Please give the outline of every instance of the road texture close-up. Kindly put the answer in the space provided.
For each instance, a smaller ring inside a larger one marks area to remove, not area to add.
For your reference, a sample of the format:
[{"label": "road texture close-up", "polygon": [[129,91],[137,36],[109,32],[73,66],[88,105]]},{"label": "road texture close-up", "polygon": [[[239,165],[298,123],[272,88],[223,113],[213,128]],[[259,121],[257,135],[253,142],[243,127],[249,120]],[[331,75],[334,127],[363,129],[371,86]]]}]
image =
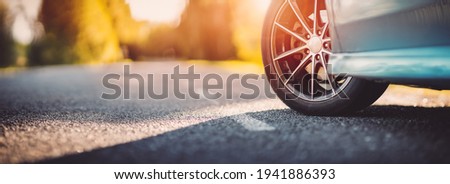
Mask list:
[{"label": "road texture close-up", "polygon": [[[237,83],[226,86],[232,98],[212,100],[200,94],[200,99],[178,99],[171,94],[168,99],[158,100],[148,98],[141,100],[137,98],[138,88],[135,80],[131,86],[132,99],[105,100],[101,98],[102,93],[112,93],[102,85],[102,78],[110,73],[124,75],[124,65],[130,65],[131,72],[144,76],[146,85],[148,81],[147,75],[173,74],[175,66],[180,65],[181,71],[186,72],[191,64],[179,62],[148,62],[105,65],[58,66],[1,71],[0,79],[0,163],[281,163],[450,163],[450,107],[450,94],[443,92],[392,86],[375,105],[356,113],[338,117],[320,117],[303,115],[290,109],[277,99],[261,94],[254,99],[246,100],[239,98],[240,93],[249,91]],[[255,71],[234,65],[236,69],[219,65],[200,63],[195,66],[195,72],[203,76],[207,74],[218,74],[225,79],[234,73],[242,74],[251,73]],[[261,79],[252,81],[260,88],[264,90],[265,82]],[[164,80],[156,77],[153,86],[163,86]],[[205,90],[200,82],[193,88],[200,93]],[[184,80],[180,85],[181,90],[188,90],[188,84]],[[174,87],[170,81],[169,88]]]}]

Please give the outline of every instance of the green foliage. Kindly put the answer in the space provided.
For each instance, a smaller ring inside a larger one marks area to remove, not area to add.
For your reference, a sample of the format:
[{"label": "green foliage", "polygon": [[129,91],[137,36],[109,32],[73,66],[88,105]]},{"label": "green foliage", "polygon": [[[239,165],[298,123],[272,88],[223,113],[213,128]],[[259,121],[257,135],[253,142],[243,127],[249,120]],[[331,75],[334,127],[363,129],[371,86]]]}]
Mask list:
[{"label": "green foliage", "polygon": [[9,12],[5,4],[0,0],[0,67],[5,67],[10,66],[15,64],[16,59],[17,55],[15,49],[15,44],[11,34],[11,29],[10,31],[11,24],[11,20],[9,16]]},{"label": "green foliage", "polygon": [[53,0],[43,0],[39,17],[39,21],[44,25],[45,33],[41,38],[37,38],[29,47],[28,53],[29,63],[31,65],[62,64],[86,63],[111,62],[122,58],[122,54],[119,45],[119,39],[114,29],[111,16],[107,9],[105,0],[66,0],[57,2]]},{"label": "green foliage", "polygon": [[136,60],[145,60],[149,58],[173,58],[180,57],[178,48],[177,47],[177,43],[181,41],[176,38],[177,33],[175,28],[169,25],[160,25],[150,29],[148,36],[144,39],[140,41],[133,44],[129,45],[129,55],[131,59]]},{"label": "green foliage", "polygon": [[45,37],[31,44],[28,48],[28,55],[29,65],[33,66],[44,65],[67,64],[72,64],[79,60],[80,57],[76,55],[69,42],[63,40],[55,35],[56,34],[48,33],[45,36]]}]

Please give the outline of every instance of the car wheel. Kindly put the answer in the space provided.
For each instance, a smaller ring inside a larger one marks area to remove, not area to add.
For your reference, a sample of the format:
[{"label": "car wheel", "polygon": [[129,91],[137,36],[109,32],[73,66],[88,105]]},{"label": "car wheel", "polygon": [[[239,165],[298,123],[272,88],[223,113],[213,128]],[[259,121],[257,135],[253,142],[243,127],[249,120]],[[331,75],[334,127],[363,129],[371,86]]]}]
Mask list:
[{"label": "car wheel", "polygon": [[266,74],[272,87],[280,99],[291,108],[305,114],[316,115],[337,115],[351,112],[363,109],[375,102],[384,92],[389,84],[375,82],[343,75],[330,75],[328,63],[329,59],[332,54],[332,44],[330,36],[328,18],[325,4],[325,0],[274,0],[271,5],[267,15],[263,29],[262,44],[263,61],[266,67]]}]

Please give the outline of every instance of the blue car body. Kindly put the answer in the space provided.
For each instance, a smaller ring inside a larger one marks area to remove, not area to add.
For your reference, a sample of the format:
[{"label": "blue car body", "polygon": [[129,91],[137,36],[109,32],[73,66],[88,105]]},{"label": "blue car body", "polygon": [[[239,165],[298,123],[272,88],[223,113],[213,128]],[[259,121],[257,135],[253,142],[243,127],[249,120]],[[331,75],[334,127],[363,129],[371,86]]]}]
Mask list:
[{"label": "blue car body", "polygon": [[333,69],[329,73],[338,74],[345,74],[366,79],[387,81],[393,83],[412,85],[441,89],[450,89],[450,0],[327,0],[327,9],[331,27],[331,37],[334,45],[333,50],[334,55],[329,59]]}]

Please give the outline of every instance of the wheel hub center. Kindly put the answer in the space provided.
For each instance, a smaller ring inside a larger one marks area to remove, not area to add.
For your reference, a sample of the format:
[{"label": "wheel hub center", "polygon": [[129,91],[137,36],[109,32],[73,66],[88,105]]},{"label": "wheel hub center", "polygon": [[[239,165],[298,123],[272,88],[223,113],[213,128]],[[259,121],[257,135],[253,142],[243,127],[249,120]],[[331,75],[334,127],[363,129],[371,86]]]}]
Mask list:
[{"label": "wheel hub center", "polygon": [[322,41],[318,36],[314,36],[308,41],[307,45],[311,52],[315,54],[319,53],[322,49]]}]

